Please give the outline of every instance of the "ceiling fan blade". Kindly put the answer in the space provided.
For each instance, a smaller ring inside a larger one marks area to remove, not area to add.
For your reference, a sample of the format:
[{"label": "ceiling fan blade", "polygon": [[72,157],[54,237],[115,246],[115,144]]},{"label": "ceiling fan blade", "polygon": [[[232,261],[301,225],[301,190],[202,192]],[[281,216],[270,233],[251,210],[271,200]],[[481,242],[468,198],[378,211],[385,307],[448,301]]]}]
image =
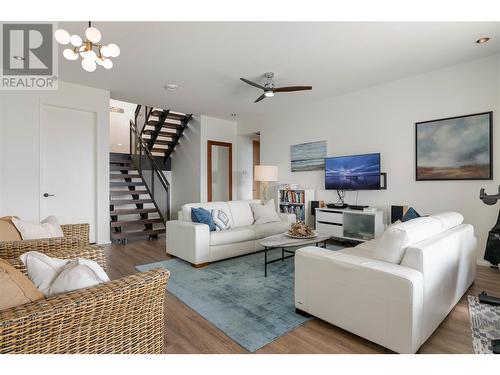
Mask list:
[{"label": "ceiling fan blade", "polygon": [[254,103],[256,103],[264,99],[265,98],[266,98],[265,94],[262,94],[261,96],[254,101]]},{"label": "ceiling fan blade", "polygon": [[312,88],[312,86],[291,86],[287,87],[279,87],[274,89],[273,91],[276,92],[289,92],[298,91],[311,90]]},{"label": "ceiling fan blade", "polygon": [[265,90],[265,87],[263,86],[248,80],[244,78],[241,78],[239,79],[246,83],[255,87],[259,88],[263,90]]}]

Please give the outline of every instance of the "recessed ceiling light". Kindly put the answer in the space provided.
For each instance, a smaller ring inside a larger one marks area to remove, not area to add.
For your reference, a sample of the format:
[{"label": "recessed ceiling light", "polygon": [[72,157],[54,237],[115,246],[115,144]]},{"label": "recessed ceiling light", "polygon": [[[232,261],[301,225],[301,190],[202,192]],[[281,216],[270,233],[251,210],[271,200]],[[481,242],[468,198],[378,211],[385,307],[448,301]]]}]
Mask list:
[{"label": "recessed ceiling light", "polygon": [[491,39],[488,37],[482,37],[477,40],[476,41],[477,44],[483,44],[489,41]]},{"label": "recessed ceiling light", "polygon": [[12,57],[14,58],[14,59],[23,61],[24,59],[25,61],[25,58],[21,56],[16,55]]},{"label": "recessed ceiling light", "polygon": [[165,87],[166,90],[173,91],[177,90],[179,87],[179,85],[170,83],[171,84],[167,84]]}]

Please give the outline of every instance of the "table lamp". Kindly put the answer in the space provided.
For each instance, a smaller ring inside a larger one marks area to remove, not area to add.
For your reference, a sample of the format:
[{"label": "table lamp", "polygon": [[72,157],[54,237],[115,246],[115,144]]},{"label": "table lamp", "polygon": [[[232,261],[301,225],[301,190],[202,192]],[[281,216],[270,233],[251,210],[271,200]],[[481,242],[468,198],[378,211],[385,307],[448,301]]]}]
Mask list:
[{"label": "table lamp", "polygon": [[278,181],[278,167],[269,165],[256,165],[254,173],[254,180],[263,183],[263,202],[267,202],[269,197],[268,196],[269,182],[273,182]]}]

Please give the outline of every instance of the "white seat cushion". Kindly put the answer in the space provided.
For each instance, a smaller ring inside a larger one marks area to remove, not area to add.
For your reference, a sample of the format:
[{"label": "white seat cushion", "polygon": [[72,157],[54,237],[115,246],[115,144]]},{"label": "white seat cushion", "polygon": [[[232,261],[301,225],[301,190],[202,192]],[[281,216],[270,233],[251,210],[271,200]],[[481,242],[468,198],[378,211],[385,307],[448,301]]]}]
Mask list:
[{"label": "white seat cushion", "polygon": [[374,240],[367,241],[360,244],[354,247],[346,248],[338,251],[351,255],[367,258],[374,259],[374,253],[378,243],[380,239],[372,239]]},{"label": "white seat cushion", "polygon": [[192,222],[191,215],[191,208],[194,207],[196,208],[200,207],[210,211],[214,209],[218,209],[224,211],[228,217],[230,222],[230,227],[234,226],[233,225],[233,221],[230,208],[227,202],[206,202],[202,203],[194,203],[184,204],[181,208],[183,221]]},{"label": "white seat cushion", "polygon": [[288,222],[280,221],[281,222],[276,222],[261,224],[254,224],[255,234],[255,239],[261,239],[269,236],[286,232],[289,229],[290,225]]},{"label": "white seat cushion", "polygon": [[251,225],[254,223],[254,218],[253,213],[250,207],[250,203],[260,203],[260,200],[239,200],[235,201],[229,201],[228,204],[229,208],[230,208],[233,221],[233,227],[237,227]]},{"label": "white seat cushion", "polygon": [[236,227],[221,231],[216,231],[210,232],[210,245],[215,246],[228,244],[249,241],[255,239],[255,232],[253,226],[248,226]]},{"label": "white seat cushion", "polygon": [[421,217],[408,221],[395,224],[388,228],[381,237],[373,254],[374,258],[384,261],[396,264],[400,264],[405,252],[406,248],[416,243],[424,240],[442,232],[443,226],[439,220],[429,217]]}]

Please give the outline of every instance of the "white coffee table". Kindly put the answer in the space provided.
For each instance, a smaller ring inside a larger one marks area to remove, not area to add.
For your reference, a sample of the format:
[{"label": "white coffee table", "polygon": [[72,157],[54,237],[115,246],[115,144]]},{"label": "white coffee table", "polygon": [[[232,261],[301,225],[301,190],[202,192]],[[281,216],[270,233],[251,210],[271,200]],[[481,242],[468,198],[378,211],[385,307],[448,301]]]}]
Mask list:
[{"label": "white coffee table", "polygon": [[[267,277],[267,265],[279,261],[283,261],[288,258],[295,256],[295,250],[291,250],[287,248],[313,244],[320,247],[326,248],[326,241],[331,238],[331,234],[317,232],[317,236],[312,238],[300,239],[290,237],[285,234],[279,234],[267,237],[259,241],[260,245],[264,247],[265,259],[265,277]],[[282,250],[280,258],[273,259],[268,261],[268,251],[280,248]],[[285,253],[291,254],[286,256]],[[322,247],[318,245],[322,243]]]}]

